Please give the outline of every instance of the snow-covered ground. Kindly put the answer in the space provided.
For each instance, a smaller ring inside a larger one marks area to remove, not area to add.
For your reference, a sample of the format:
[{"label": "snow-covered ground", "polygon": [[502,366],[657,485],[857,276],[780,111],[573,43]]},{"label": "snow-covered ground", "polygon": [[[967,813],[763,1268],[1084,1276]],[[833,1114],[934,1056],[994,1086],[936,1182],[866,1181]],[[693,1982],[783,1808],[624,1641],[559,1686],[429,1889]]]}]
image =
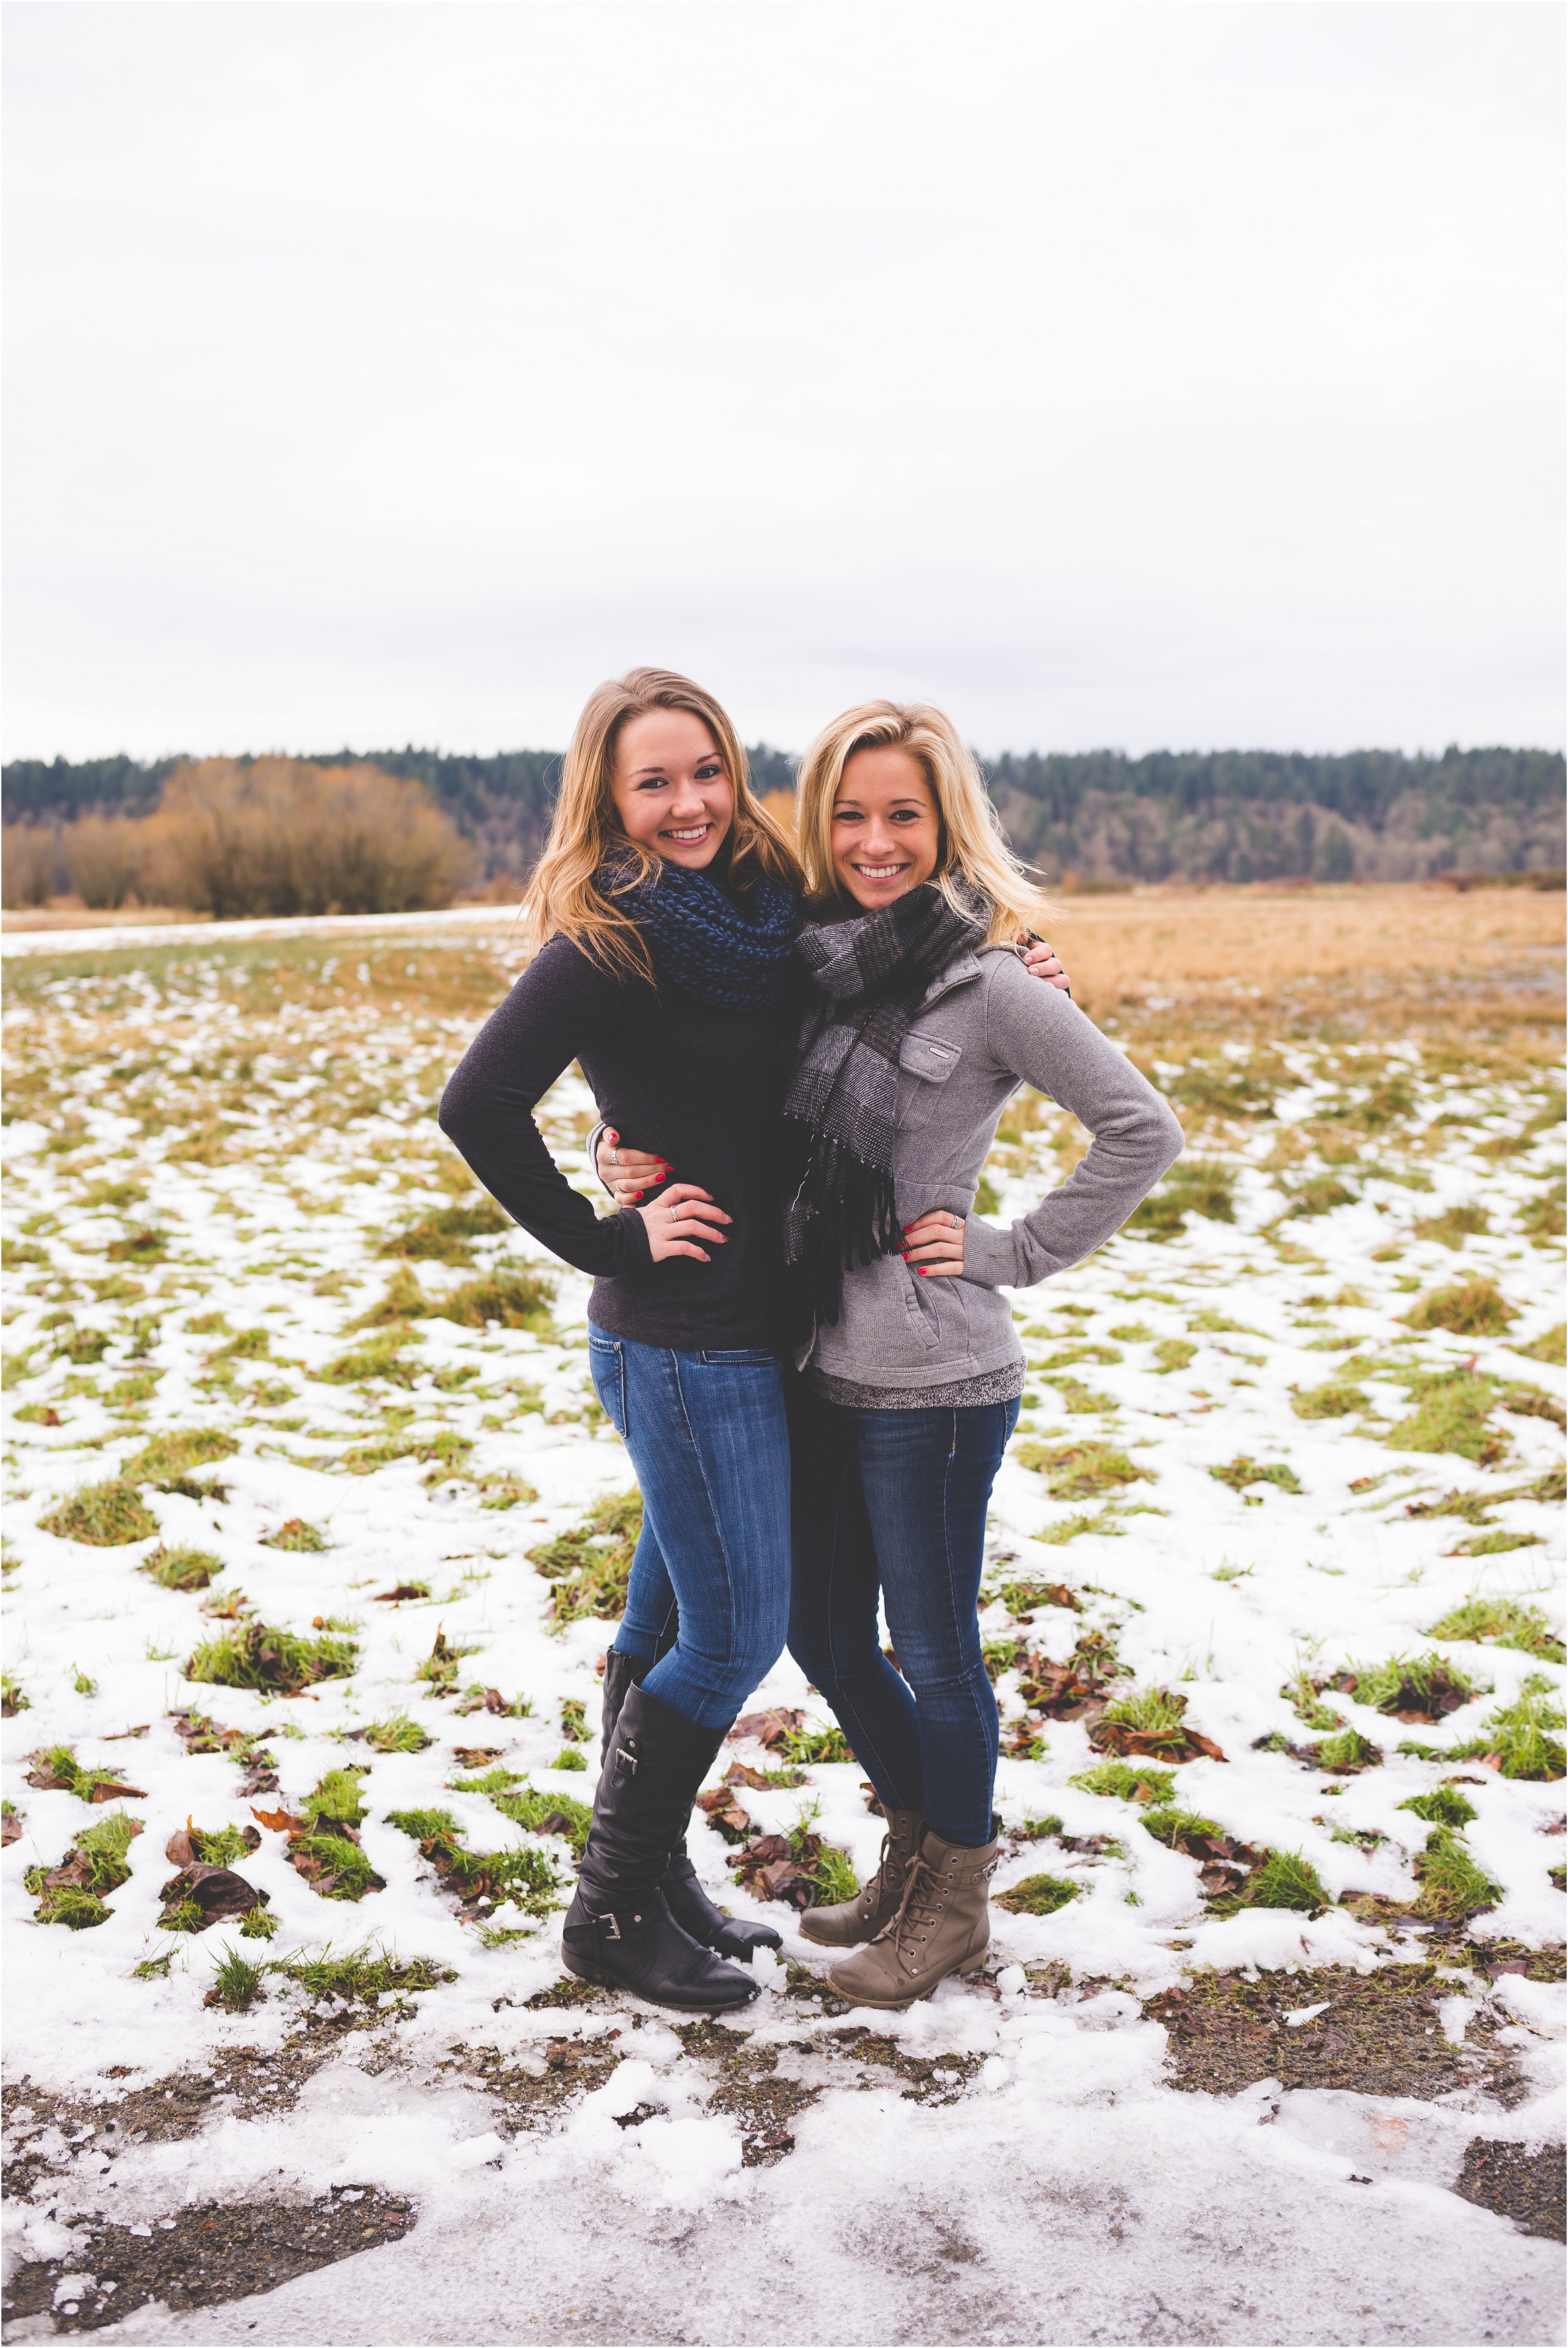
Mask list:
[{"label": "snow-covered ground", "polygon": [[[825,1968],[785,1907],[752,1902],[701,1818],[690,1847],[714,1896],[785,1933],[744,2026],[806,2095],[771,2146],[725,2101],[715,2052],[627,2001],[530,2006],[560,1975],[556,1921],[509,1904],[466,1922],[395,1812],[446,1810],[473,1853],[535,1850],[569,1897],[570,1849],[451,1782],[500,1766],[517,1789],[586,1800],[604,1620],[550,1625],[551,1585],[528,1559],[633,1481],[587,1375],[584,1282],[514,1231],[447,1240],[448,1262],[385,1251],[421,1220],[478,1204],[430,1116],[443,1079],[518,952],[505,915],[457,935],[168,942],[10,965],[7,1679],[5,1886],[9,2075],[26,2083],[11,2143],[46,2156],[12,2224],[10,2257],[67,2262],[60,2321],[108,2322],[86,2250],[95,2219],[148,2227],[188,2203],[374,2188],[418,2205],[406,2237],[248,2299],[183,2315],[148,2305],[108,2331],[141,2340],[1514,2341],[1557,2338],[1560,2252],[1451,2191],[1471,2140],[1562,2142],[1559,1987],[1478,1969],[1481,1943],[1527,1952],[1562,1942],[1562,1783],[1502,1774],[1486,1732],[1510,1706],[1562,1704],[1560,1654],[1432,1632],[1477,1596],[1560,1614],[1562,1252],[1539,1209],[1562,1144],[1541,1084],[1443,1066],[1414,1047],[1296,1047],[1269,1056],[1272,1114],[1191,1111],[1212,1213],[1118,1239],[1062,1280],[1014,1300],[1035,1374],[995,1498],[986,1616],[1005,1722],[998,1807],[1017,1835],[996,1890],[1046,1873],[1072,1892],[1050,1914],[993,1910],[993,1975],[895,2017],[845,2013],[791,1967]],[[1496,1893],[1471,1922],[1435,2027],[1453,2042],[1481,2020],[1517,2075],[1509,2100],[1473,2082],[1432,2099],[1259,2083],[1232,2097],[1175,2088],[1149,1999],[1204,1972],[1373,1968],[1424,1953],[1417,1867],[1433,1826],[1404,1806],[1459,1776],[1472,1818],[1459,1840]],[[1164,1689],[1218,1754],[1177,1762],[1174,1804],[1247,1851],[1300,1854],[1326,1902],[1215,1911],[1194,1857],[1145,1831],[1146,1804],[1072,1783],[1102,1762],[1090,1728],[1025,1700],[1089,1641],[1112,1697]],[[313,1889],[275,1827],[234,1866],[270,1901],[272,1938],[161,1926],[169,1838],[299,1811],[327,1771],[364,1766],[362,1849],[383,1885],[352,1903]],[[189,2138],[39,2136],[50,2098],[97,2106],[244,2049],[278,2064],[279,2110],[224,2098]],[[272,1971],[244,2012],[202,2002],[230,1952],[260,1965],[367,1944],[436,1982],[388,1989],[318,2053],[337,2003]],[[192,1651],[246,1621],[353,1643],[353,1670],[286,1695],[189,1680]],[[852,1762],[739,1797],[759,1832],[812,1829],[868,1872],[880,1838]],[[45,1922],[23,1882],[117,1807],[140,1823],[104,1921],[87,1930]],[[420,1317],[354,1328],[411,1275],[436,1303],[490,1271],[547,1270],[555,1301],[533,1331]],[[1435,1653],[1476,1692],[1437,1723],[1402,1721],[1331,1684],[1348,1672]],[[563,2036],[600,2054],[589,2085],[525,2127],[485,2087],[480,2053],[538,2079]],[[991,1169],[1002,1215],[1063,1174],[1078,1144],[1048,1107],[1018,1125]],[[101,1546],[41,1522],[130,1462],[152,1531]],[[1490,1335],[1405,1324],[1421,1296],[1491,1279],[1513,1313]],[[235,1758],[190,1748],[172,1715],[198,1712],[271,1754],[275,1787],[244,1797]],[[31,1756],[58,1746],[137,1789],[107,1807],[46,1786]],[[917,2095],[852,2060],[860,2027],[909,2058],[954,2057]],[[573,1073],[542,1113],[574,1179],[593,1104]],[[143,1568],[179,1546],[218,1560],[205,1590],[165,1589]],[[831,1723],[786,1657],[754,1699]],[[1337,1774],[1313,1755],[1350,1729],[1381,1758]],[[405,1714],[428,1743],[384,1752],[354,1732]],[[1457,1395],[1459,1452],[1416,1448]],[[1209,1054],[1220,1081],[1247,1074],[1242,1043]],[[1477,1748],[1463,1764],[1399,1752],[1409,1743]],[[457,1671],[418,1677],[441,1636]],[[1332,1416],[1299,1399],[1339,1380]]]}]

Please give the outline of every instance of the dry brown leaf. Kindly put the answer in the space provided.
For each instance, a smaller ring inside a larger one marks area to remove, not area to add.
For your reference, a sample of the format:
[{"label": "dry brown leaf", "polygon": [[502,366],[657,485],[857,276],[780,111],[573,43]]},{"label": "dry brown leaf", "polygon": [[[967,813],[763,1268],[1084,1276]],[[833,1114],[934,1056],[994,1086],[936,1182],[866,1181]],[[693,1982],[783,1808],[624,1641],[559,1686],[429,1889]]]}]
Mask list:
[{"label": "dry brown leaf", "polygon": [[311,1820],[290,1814],[284,1810],[266,1811],[252,1807],[251,1815],[260,1824],[270,1831],[285,1832],[292,1837],[308,1834],[311,1829]]}]

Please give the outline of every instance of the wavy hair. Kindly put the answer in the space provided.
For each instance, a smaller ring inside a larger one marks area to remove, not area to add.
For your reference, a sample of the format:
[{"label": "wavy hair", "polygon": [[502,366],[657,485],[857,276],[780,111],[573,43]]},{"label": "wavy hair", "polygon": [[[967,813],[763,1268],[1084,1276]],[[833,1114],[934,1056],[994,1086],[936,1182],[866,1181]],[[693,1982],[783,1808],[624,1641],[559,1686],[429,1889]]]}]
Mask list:
[{"label": "wavy hair", "polygon": [[608,859],[623,868],[627,890],[653,878],[664,860],[627,836],[619,819],[611,790],[617,739],[629,719],[659,709],[686,710],[707,727],[728,775],[734,797],[731,829],[720,850],[731,884],[743,891],[763,874],[801,891],[802,870],[784,829],[758,802],[752,787],[747,756],[731,719],[714,697],[690,679],[661,669],[642,666],[595,688],[581,712],[566,754],[548,839],[525,891],[521,910],[528,932],[538,944],[562,933],[612,972],[651,978],[652,963],[641,930],[618,902],[619,890],[607,895],[597,883]]},{"label": "wavy hair", "polygon": [[1057,912],[1009,845],[977,761],[948,717],[934,706],[875,700],[856,705],[832,721],[819,735],[798,768],[797,824],[808,897],[820,901],[842,898],[832,855],[832,813],[845,764],[855,752],[873,747],[903,749],[919,764],[936,802],[940,824],[938,867],[931,879],[955,910],[968,917],[973,911],[965,891],[979,890],[994,909],[985,942],[1013,944],[1020,930],[1032,931],[1050,922]]}]

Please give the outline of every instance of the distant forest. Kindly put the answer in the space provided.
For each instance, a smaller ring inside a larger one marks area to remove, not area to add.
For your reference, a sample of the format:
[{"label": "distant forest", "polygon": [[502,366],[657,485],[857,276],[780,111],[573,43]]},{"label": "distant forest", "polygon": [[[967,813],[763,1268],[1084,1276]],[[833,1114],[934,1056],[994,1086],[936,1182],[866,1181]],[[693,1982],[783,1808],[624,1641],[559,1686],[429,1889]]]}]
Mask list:
[{"label": "distant forest", "polygon": [[[1276,752],[1010,754],[985,762],[993,796],[1014,847],[1057,884],[1184,879],[1240,881],[1305,877],[1327,880],[1422,879],[1445,872],[1554,870],[1564,866],[1564,757],[1540,749],[1449,749],[1437,757],[1374,750],[1331,756]],[[548,826],[560,753],[525,750],[483,758],[409,748],[395,751],[322,753],[310,763],[339,766],[359,757],[395,776],[419,779],[484,853],[486,879],[526,870],[539,851]],[[84,762],[15,760],[0,772],[4,822],[63,823],[83,814],[149,814],[182,757],[143,763],[123,757]],[[787,755],[760,744],[750,751],[755,784],[764,792],[790,789],[794,767]]]}]

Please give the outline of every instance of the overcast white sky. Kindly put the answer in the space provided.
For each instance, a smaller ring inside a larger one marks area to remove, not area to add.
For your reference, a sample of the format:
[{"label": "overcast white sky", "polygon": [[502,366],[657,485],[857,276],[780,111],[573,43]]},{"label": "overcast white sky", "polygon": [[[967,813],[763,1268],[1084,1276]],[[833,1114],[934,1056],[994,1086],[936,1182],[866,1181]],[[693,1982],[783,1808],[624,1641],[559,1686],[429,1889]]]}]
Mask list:
[{"label": "overcast white sky", "polygon": [[560,745],[595,681],[645,660],[692,672],[730,705],[743,735],[798,749],[836,709],[873,693],[938,699],[981,749],[1563,742],[1563,14],[1553,0],[1429,5],[1419,0],[568,0],[568,5],[26,0],[8,17],[7,757],[433,744],[452,750]]}]

